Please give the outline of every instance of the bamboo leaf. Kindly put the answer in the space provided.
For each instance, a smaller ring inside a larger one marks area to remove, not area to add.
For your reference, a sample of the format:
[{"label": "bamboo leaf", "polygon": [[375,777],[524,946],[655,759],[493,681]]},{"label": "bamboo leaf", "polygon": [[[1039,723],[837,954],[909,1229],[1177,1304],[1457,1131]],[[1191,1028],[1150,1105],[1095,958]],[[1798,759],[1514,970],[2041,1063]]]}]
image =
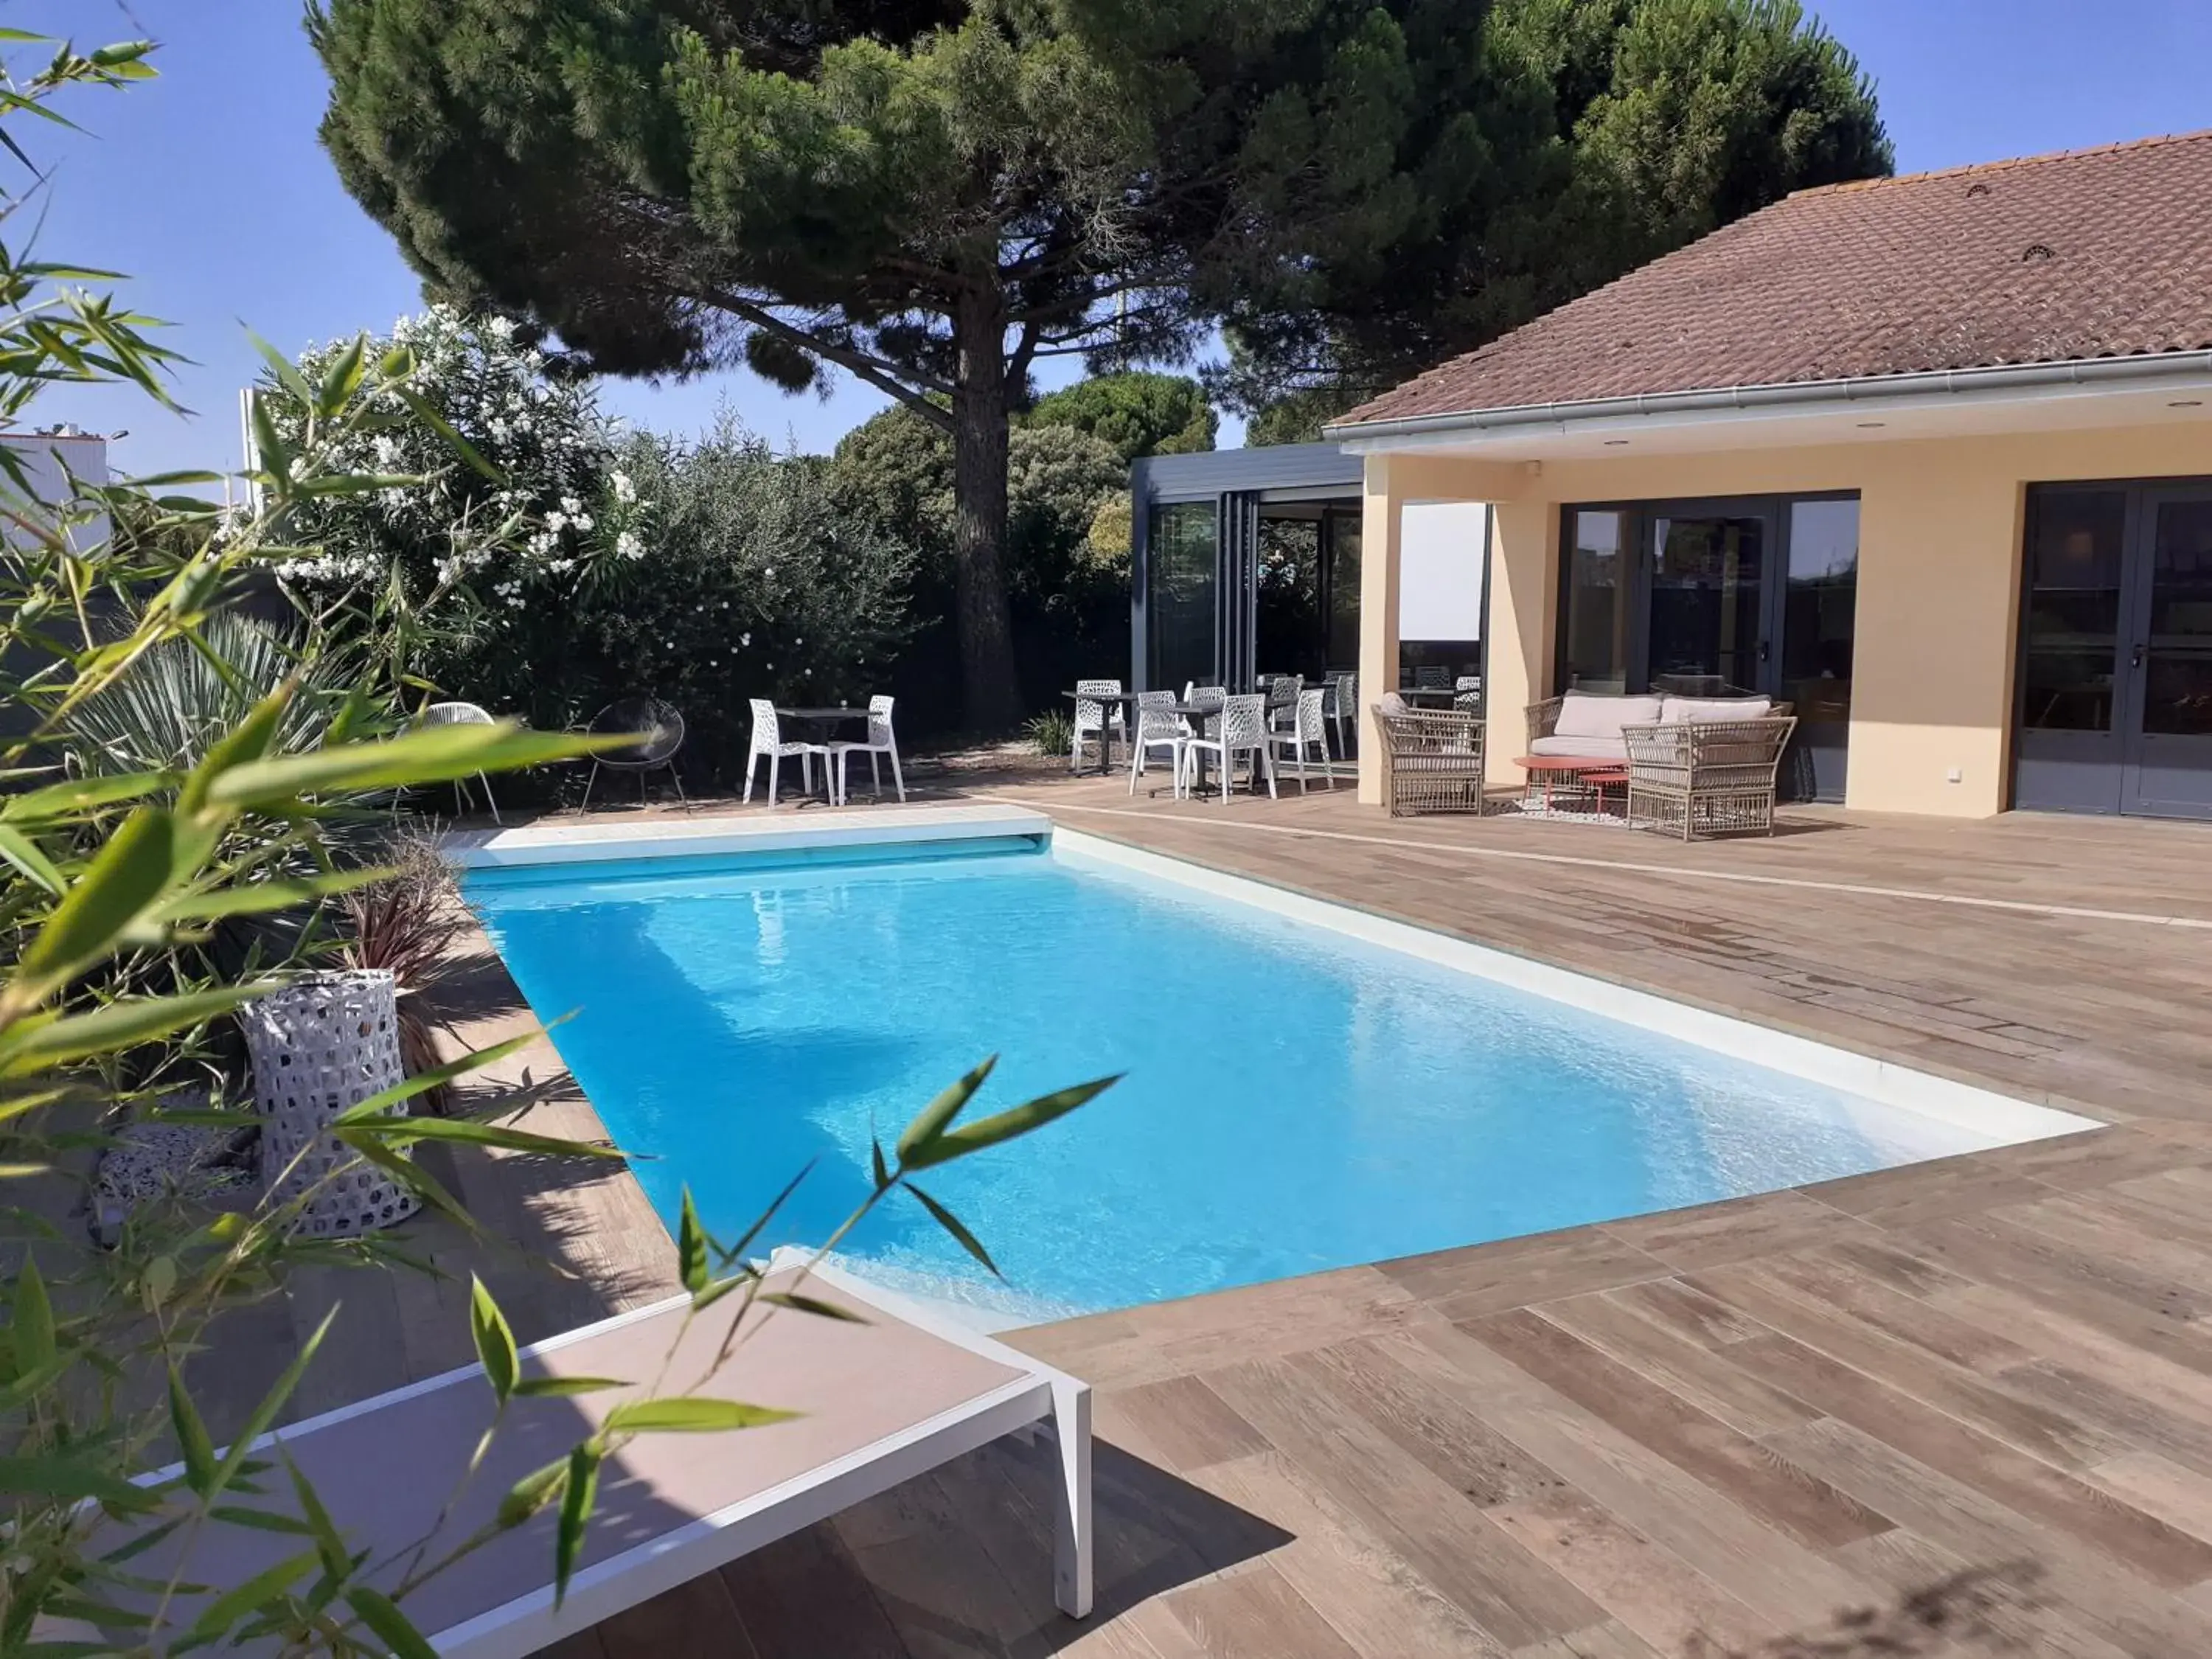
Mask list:
[{"label": "bamboo leaf", "polygon": [[871,1322],[864,1316],[845,1306],[796,1292],[786,1291],[767,1291],[758,1298],[763,1302],[813,1316],[839,1321],[866,1324]]},{"label": "bamboo leaf", "polygon": [[348,1570],[348,1556],[342,1537],[334,1521],[313,1486],[287,1453],[279,1447],[280,1455],[293,1488],[296,1502],[314,1537],[325,1573],[334,1578],[343,1578]]},{"label": "bamboo leaf", "polygon": [[481,454],[425,398],[403,384],[392,388],[420,420],[432,428],[471,468],[494,483],[505,483],[505,475]]},{"label": "bamboo leaf", "polygon": [[336,1125],[384,1117],[392,1108],[453,1079],[503,1059],[534,1042],[538,1034],[533,1030],[467,1054],[454,1060],[416,1075],[368,1097],[331,1120]]},{"label": "bamboo leaf", "polygon": [[38,1022],[22,1021],[0,1036],[0,1075],[15,1076],[103,1054],[118,1053],[225,1012],[272,988],[264,983],[249,983],[163,997],[120,1000],[84,1014]]},{"label": "bamboo leaf", "polygon": [[228,886],[164,901],[154,908],[151,919],[162,925],[210,921],[229,917],[289,911],[372,884],[391,874],[387,870],[365,867],[302,879],[272,878],[242,886]]},{"label": "bamboo leaf", "polygon": [[503,1406],[514,1390],[520,1365],[514,1339],[507,1321],[480,1278],[471,1274],[471,1330],[477,1354],[497,1401]]},{"label": "bamboo leaf", "polygon": [[0,857],[52,896],[60,897],[66,890],[66,879],[47,855],[23,832],[9,824],[0,823]]},{"label": "bamboo leaf", "polygon": [[246,331],[250,341],[270,368],[279,384],[307,410],[315,408],[315,393],[301,371],[290,360],[249,327]]},{"label": "bamboo leaf", "polygon": [[517,1482],[501,1499],[496,1513],[497,1524],[508,1530],[524,1523],[565,1490],[571,1472],[571,1462],[565,1456],[539,1468]]},{"label": "bamboo leaf", "polygon": [[121,1512],[143,1511],[158,1506],[158,1499],[147,1489],[136,1486],[88,1459],[63,1454],[41,1454],[0,1457],[0,1495],[14,1495],[61,1501],[94,1500]]},{"label": "bamboo leaf", "polygon": [[524,1378],[515,1383],[513,1392],[517,1398],[570,1397],[631,1386],[629,1382],[617,1379],[587,1376],[542,1376]]},{"label": "bamboo leaf", "polygon": [[213,1492],[220,1492],[243,1472],[254,1443],[270,1428],[283,1406],[294,1392],[335,1320],[338,1310],[335,1305],[325,1316],[298,1353],[252,1412],[216,1469],[212,1486]]},{"label": "bamboo leaf", "polygon": [[24,952],[18,969],[22,981],[56,981],[112,950],[161,895],[172,878],[174,842],[174,823],[167,811],[142,806],[135,811],[107,841]]},{"label": "bamboo leaf", "polygon": [[33,1257],[27,1255],[16,1282],[9,1332],[14,1364],[19,1373],[37,1371],[51,1364],[57,1357],[54,1319],[50,1297]]},{"label": "bamboo leaf", "polygon": [[364,1159],[379,1168],[423,1202],[451,1218],[468,1234],[474,1235],[481,1231],[474,1218],[436,1180],[413,1161],[403,1157],[370,1136],[358,1135],[356,1130],[346,1129],[333,1132]]},{"label": "bamboo leaf", "polygon": [[318,1554],[311,1549],[277,1561],[209,1603],[185,1633],[185,1642],[197,1645],[222,1636],[241,1620],[284,1595],[295,1583],[319,1564]]},{"label": "bamboo leaf", "polygon": [[716,1247],[721,1264],[726,1267],[744,1255],[815,1166],[815,1160],[811,1159],[791,1179],[738,1239],[726,1249]]},{"label": "bamboo leaf", "polygon": [[210,781],[206,795],[210,805],[258,809],[296,801],[304,796],[447,781],[479,771],[511,770],[631,745],[636,738],[623,734],[589,735],[525,731],[504,722],[486,726],[447,726],[421,729],[382,741],[331,745],[311,752],[257,761],[237,766]]},{"label": "bamboo leaf", "polygon": [[234,1504],[216,1504],[209,1511],[210,1518],[231,1525],[295,1536],[313,1537],[313,1530],[306,1522],[281,1512],[258,1510]]},{"label": "bamboo leaf", "polygon": [[319,413],[327,418],[339,414],[359,386],[363,374],[367,337],[358,332],[349,344],[334,358],[325,371],[317,391],[315,404]]},{"label": "bamboo leaf", "polygon": [[994,1054],[985,1060],[933,1099],[911,1121],[897,1140],[895,1151],[901,1164],[914,1164],[915,1154],[938,1139],[994,1071],[998,1057]]},{"label": "bamboo leaf", "polygon": [[703,1312],[735,1291],[757,1280],[757,1275],[749,1269],[738,1273],[710,1281],[701,1290],[693,1293],[692,1308],[695,1313]]},{"label": "bamboo leaf", "polygon": [[344,1592],[347,1602],[374,1636],[388,1647],[395,1659],[438,1659],[437,1651],[394,1602],[381,1593],[367,1586],[354,1586]]},{"label": "bamboo leaf", "polygon": [[38,824],[64,818],[74,818],[95,809],[134,801],[177,785],[179,775],[169,772],[151,772],[75,780],[41,787],[9,799],[0,809],[0,819],[14,824]]},{"label": "bamboo leaf", "polygon": [[374,1117],[336,1125],[331,1132],[356,1148],[371,1140],[390,1146],[409,1145],[419,1140],[437,1140],[554,1156],[622,1159],[625,1156],[619,1149],[547,1136],[465,1120],[420,1117]]},{"label": "bamboo leaf", "polygon": [[216,1462],[212,1443],[199,1412],[190,1398],[177,1365],[172,1361],[167,1369],[168,1402],[172,1431],[179,1444],[185,1467],[185,1479],[187,1487],[204,1501],[214,1496]]},{"label": "bamboo leaf", "polygon": [[651,1432],[722,1432],[764,1426],[797,1418],[797,1412],[759,1407],[713,1396],[673,1396],[629,1402],[613,1407],[607,1415],[603,1431],[606,1434]]},{"label": "bamboo leaf", "polygon": [[679,1283],[696,1297],[707,1288],[709,1281],[708,1242],[698,1220],[692,1195],[687,1183],[682,1190],[678,1242]]},{"label": "bamboo leaf", "polygon": [[124,1543],[107,1552],[100,1558],[100,1564],[111,1566],[119,1565],[150,1551],[186,1522],[190,1516],[177,1515],[164,1522],[136,1532]]},{"label": "bamboo leaf", "polygon": [[1018,1139],[1081,1107],[1121,1079],[1120,1073],[1045,1095],[988,1118],[944,1132],[905,1158],[907,1167],[915,1169],[932,1167]]},{"label": "bamboo leaf", "polygon": [[910,1182],[906,1188],[945,1231],[960,1244],[967,1253],[996,1277],[1004,1278],[1002,1273],[981,1243],[951,1212]]},{"label": "bamboo leaf", "polygon": [[579,1444],[569,1455],[556,1537],[556,1609],[561,1607],[582,1545],[585,1533],[593,1507],[600,1456],[591,1446]]},{"label": "bamboo leaf", "polygon": [[297,681],[289,678],[261,700],[234,728],[213,744],[188,776],[179,793],[179,810],[187,815],[198,812],[206,804],[209,787],[214,780],[240,764],[265,758],[277,737],[283,714],[297,693]]}]

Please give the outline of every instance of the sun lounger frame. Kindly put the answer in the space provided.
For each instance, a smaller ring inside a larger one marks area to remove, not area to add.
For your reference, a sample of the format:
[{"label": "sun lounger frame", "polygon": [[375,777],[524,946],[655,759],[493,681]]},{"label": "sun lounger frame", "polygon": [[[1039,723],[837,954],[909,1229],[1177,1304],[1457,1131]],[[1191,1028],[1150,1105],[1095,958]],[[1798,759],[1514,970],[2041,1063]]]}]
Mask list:
[{"label": "sun lounger frame", "polygon": [[[1055,1602],[1070,1617],[1085,1618],[1091,1609],[1093,1574],[1090,1386],[920,1304],[822,1263],[810,1269],[817,1284],[880,1314],[1023,1373],[1013,1380],[725,1508],[702,1516],[574,1573],[561,1608],[555,1610],[549,1553],[544,1584],[426,1638],[447,1659],[519,1659],[1014,1432],[1041,1425],[1048,1431],[1055,1451],[1054,1550]],[[482,1367],[472,1364],[280,1428],[254,1442],[257,1450],[436,1390],[483,1386]],[[526,1358],[681,1308],[688,1298],[680,1295],[553,1336],[521,1350]],[[182,1472],[180,1464],[146,1478],[149,1483],[173,1480]],[[804,1313],[778,1312],[778,1318],[804,1319]]]}]

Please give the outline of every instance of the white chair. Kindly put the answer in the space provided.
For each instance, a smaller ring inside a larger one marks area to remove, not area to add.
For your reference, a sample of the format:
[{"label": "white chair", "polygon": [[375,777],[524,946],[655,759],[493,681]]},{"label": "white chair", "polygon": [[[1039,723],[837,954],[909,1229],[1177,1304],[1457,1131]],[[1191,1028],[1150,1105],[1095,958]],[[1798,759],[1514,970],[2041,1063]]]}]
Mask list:
[{"label": "white chair", "polygon": [[[432,703],[422,710],[416,723],[421,727],[454,725],[495,725],[495,717],[480,706],[467,702],[450,701]],[[485,775],[481,771],[477,775],[495,825],[503,823]],[[453,783],[457,812],[465,811],[469,805],[465,781],[456,778]]]},{"label": "white chair", "polygon": [[1337,754],[1348,759],[1352,752],[1346,739],[1347,720],[1351,722],[1350,730],[1356,733],[1358,721],[1357,674],[1346,670],[1328,677],[1325,709],[1335,731]]},{"label": "white chair", "polygon": [[1194,734],[1186,738],[1183,747],[1186,765],[1194,778],[1201,752],[1211,751],[1220,758],[1223,800],[1228,799],[1235,756],[1243,753],[1251,755],[1255,790],[1261,769],[1265,769],[1271,799],[1277,796],[1276,775],[1269,743],[1264,697],[1259,694],[1225,696],[1220,714],[1206,721],[1210,734]]},{"label": "white chair", "polygon": [[1324,709],[1325,692],[1322,687],[1303,690],[1292,710],[1293,720],[1289,730],[1272,726],[1267,735],[1270,753],[1287,748],[1295,764],[1303,794],[1310,789],[1306,764],[1306,749],[1316,745],[1321,752],[1322,770],[1332,791],[1336,782],[1329,758]]},{"label": "white chair", "polygon": [[848,758],[853,752],[865,752],[869,756],[875,797],[880,799],[880,767],[882,757],[890,757],[899,800],[902,805],[906,799],[892,722],[893,696],[879,694],[870,698],[866,741],[860,742],[847,740],[831,742],[827,747],[836,769],[835,786],[836,803],[842,805],[847,799]]},{"label": "white chair", "polygon": [[1120,704],[1089,700],[1085,694],[1120,696],[1123,689],[1120,678],[1078,678],[1071,749],[1071,772],[1081,771],[1081,750],[1086,736],[1095,737],[1101,745],[1101,770],[1110,763],[1110,742],[1116,735],[1127,739],[1126,721]]},{"label": "white chair", "polygon": [[1179,796],[1182,787],[1182,747],[1189,731],[1182,718],[1173,711],[1178,698],[1171,690],[1139,692],[1137,696],[1135,731],[1132,740],[1129,792],[1133,797],[1138,778],[1142,775],[1151,751],[1162,746],[1169,750],[1175,790]]},{"label": "white chair", "polygon": [[781,736],[777,712],[770,701],[756,698],[749,700],[752,717],[751,735],[742,803],[750,804],[757,762],[764,756],[770,760],[768,804],[772,809],[777,803],[781,758],[796,757],[801,760],[803,785],[808,793],[812,790],[811,760],[817,754],[823,757],[826,779],[830,763],[829,749],[824,744],[799,741],[785,742]]},{"label": "white chair", "polygon": [[1270,678],[1265,688],[1266,708],[1271,730],[1284,731],[1291,729],[1296,724],[1297,703],[1304,688],[1303,676],[1297,674],[1279,674]]}]

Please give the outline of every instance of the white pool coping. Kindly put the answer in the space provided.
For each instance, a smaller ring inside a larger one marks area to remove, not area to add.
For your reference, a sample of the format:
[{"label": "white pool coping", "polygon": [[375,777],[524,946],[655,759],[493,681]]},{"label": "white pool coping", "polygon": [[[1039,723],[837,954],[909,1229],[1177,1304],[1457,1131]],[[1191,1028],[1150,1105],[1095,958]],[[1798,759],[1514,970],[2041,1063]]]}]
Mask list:
[{"label": "white pool coping", "polygon": [[1052,836],[1053,855],[1079,868],[1085,862],[1122,868],[1382,947],[1903,1111],[1989,1139],[1992,1147],[2108,1127],[2100,1121],[1924,1072],[1390,918],[1060,826]]},{"label": "white pool coping", "polygon": [[457,866],[476,869],[1024,836],[1042,840],[1059,860],[1121,869],[1358,940],[1927,1119],[1999,1146],[2110,1127],[2094,1119],[1946,1078],[1352,907],[1067,828],[1034,809],[980,802],[940,805],[595,823],[580,823],[447,834],[441,846]]},{"label": "white pool coping", "polygon": [[677,817],[607,823],[584,822],[507,829],[448,832],[440,838],[441,851],[462,870],[620,860],[661,856],[702,856],[1010,836],[1050,837],[1054,823],[1045,814],[1024,807],[975,803],[921,807],[885,807],[854,811],[769,812],[743,817]]}]

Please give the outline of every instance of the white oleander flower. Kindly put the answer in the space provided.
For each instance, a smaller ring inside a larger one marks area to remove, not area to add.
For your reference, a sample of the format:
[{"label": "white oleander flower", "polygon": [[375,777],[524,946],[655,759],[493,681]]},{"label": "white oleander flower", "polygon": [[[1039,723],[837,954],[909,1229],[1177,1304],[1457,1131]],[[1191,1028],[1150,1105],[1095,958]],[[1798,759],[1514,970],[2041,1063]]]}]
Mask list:
[{"label": "white oleander flower", "polygon": [[633,502],[635,498],[635,489],[634,482],[626,473],[617,470],[611,473],[610,481],[613,493],[617,501],[626,504]]},{"label": "white oleander flower", "polygon": [[567,514],[556,509],[545,514],[544,523],[548,532],[557,534],[567,527],[568,521]]},{"label": "white oleander flower", "polygon": [[583,513],[582,503],[574,495],[563,495],[560,501],[560,510],[570,518],[576,518]]},{"label": "white oleander flower", "polygon": [[644,550],[641,540],[634,532],[624,530],[618,534],[615,545],[615,550],[618,556],[633,560],[641,558]]}]

